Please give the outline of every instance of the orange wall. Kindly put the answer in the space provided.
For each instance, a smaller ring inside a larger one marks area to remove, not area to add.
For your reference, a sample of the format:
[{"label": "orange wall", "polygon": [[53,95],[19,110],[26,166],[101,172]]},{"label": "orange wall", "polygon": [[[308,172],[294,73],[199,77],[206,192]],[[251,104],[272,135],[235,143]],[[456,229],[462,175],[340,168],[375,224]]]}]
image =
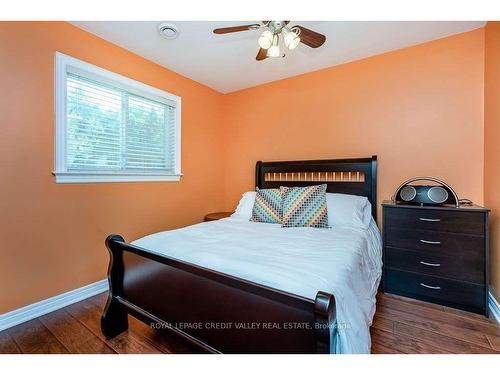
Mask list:
[{"label": "orange wall", "polygon": [[253,189],[255,160],[303,159],[378,156],[378,201],[390,198],[398,184],[409,177],[427,175],[439,177],[451,184],[461,197],[467,197],[478,203],[483,204],[483,90],[484,68],[484,28],[407,48],[229,94],[225,100],[226,208],[233,208],[242,192]]},{"label": "orange wall", "polygon": [[[128,241],[149,233],[201,221],[206,212],[220,210],[223,204],[223,192],[220,185],[222,156],[219,137],[223,95],[155,64],[66,23],[58,22],[0,22],[0,110],[1,116],[0,139],[0,168],[2,180],[0,184],[0,314],[104,278],[108,260],[103,241],[108,233],[121,233]],[[56,184],[52,175],[54,146],[53,86],[54,54],[56,50],[170,92],[182,97],[182,167],[184,176],[180,182],[70,184]]]},{"label": "orange wall", "polygon": [[500,298],[500,187],[500,76],[500,22],[488,22],[485,33],[485,106],[485,162],[484,193],[485,205],[492,210],[490,218],[490,233],[491,237],[490,241],[491,255],[490,261],[491,267],[491,280],[492,290],[498,302]]}]

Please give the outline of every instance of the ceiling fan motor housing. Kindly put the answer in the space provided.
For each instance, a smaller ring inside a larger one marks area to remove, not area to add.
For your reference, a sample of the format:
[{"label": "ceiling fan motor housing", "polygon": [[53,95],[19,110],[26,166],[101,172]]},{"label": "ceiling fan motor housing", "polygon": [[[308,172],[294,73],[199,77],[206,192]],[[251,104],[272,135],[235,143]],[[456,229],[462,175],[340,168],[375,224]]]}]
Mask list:
[{"label": "ceiling fan motor housing", "polygon": [[288,21],[272,21],[268,24],[275,30],[278,31],[284,27],[285,27],[287,23],[288,25]]}]

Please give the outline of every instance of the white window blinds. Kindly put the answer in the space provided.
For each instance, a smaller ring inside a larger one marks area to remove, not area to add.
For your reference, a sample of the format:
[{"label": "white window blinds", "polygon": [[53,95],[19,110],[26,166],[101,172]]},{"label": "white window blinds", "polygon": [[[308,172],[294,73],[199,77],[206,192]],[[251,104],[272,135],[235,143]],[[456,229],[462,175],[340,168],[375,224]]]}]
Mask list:
[{"label": "white window blinds", "polygon": [[58,182],[81,182],[178,180],[180,176],[180,108],[180,98],[170,94],[58,53],[56,87],[56,178],[59,177]]},{"label": "white window blinds", "polygon": [[174,109],[168,105],[131,94],[127,92],[68,72],[67,81],[67,170],[122,170],[141,171],[152,170],[174,172]]}]

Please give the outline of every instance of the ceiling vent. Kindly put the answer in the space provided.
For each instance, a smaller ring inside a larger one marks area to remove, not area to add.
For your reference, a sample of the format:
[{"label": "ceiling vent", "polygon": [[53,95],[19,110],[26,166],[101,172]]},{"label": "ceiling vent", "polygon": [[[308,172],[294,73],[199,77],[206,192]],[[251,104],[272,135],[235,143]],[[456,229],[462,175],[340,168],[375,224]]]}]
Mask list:
[{"label": "ceiling vent", "polygon": [[176,25],[168,23],[162,23],[158,25],[158,31],[161,36],[166,39],[174,39],[178,37],[179,33],[178,27]]}]

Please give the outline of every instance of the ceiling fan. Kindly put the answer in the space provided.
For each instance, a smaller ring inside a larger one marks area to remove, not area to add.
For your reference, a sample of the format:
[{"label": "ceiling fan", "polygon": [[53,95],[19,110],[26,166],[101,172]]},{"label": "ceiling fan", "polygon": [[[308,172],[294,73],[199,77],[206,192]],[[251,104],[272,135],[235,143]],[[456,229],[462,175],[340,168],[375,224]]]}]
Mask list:
[{"label": "ceiling fan", "polygon": [[300,42],[312,48],[317,48],[323,45],[326,40],[324,35],[311,30],[299,25],[288,27],[289,21],[263,21],[260,23],[222,28],[213,29],[214,34],[223,34],[243,31],[265,29],[257,40],[260,47],[255,60],[261,61],[269,57],[284,57],[285,48],[291,50],[296,48]]}]

